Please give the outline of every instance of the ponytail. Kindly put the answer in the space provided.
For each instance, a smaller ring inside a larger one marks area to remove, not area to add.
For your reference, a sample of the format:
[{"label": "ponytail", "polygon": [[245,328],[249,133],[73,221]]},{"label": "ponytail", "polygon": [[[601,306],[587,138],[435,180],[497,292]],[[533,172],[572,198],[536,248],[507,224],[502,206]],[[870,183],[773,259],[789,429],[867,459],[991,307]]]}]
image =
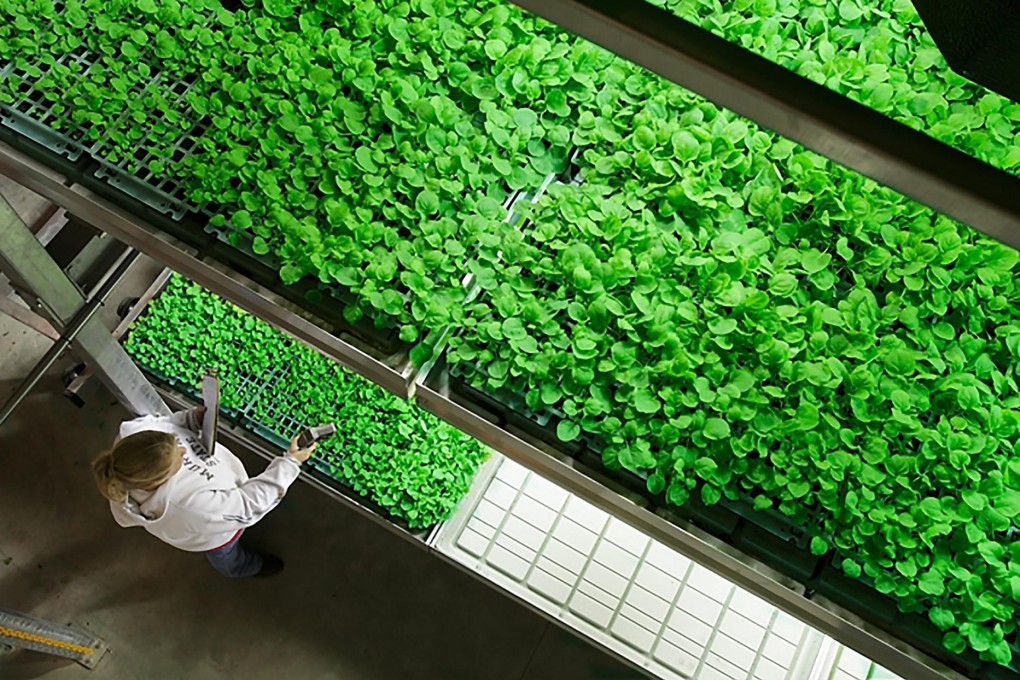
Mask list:
[{"label": "ponytail", "polygon": [[92,463],[93,475],[100,493],[109,500],[118,503],[125,503],[128,498],[128,491],[117,477],[114,465],[113,451],[106,451],[99,455]]},{"label": "ponytail", "polygon": [[112,450],[101,454],[92,461],[92,471],[99,492],[106,498],[115,503],[127,502],[129,490],[153,488],[169,478],[177,460],[175,456],[178,446],[176,437],[170,433],[158,431],[142,431],[124,438],[117,442]]}]

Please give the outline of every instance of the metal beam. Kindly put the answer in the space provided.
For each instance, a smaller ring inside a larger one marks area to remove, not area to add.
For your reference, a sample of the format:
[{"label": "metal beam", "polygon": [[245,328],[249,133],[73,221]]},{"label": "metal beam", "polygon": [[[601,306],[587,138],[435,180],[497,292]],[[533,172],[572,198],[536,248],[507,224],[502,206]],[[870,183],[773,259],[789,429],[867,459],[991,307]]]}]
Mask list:
[{"label": "metal beam", "polygon": [[[545,451],[493,423],[451,399],[443,383],[445,371],[433,371],[434,375],[418,375],[413,397],[425,408],[467,433],[717,573],[864,654],[909,680],[943,680],[963,677],[931,658],[903,645],[889,635],[856,620],[853,615],[834,606],[804,597],[803,587],[726,546],[694,534],[642,508],[581,471],[570,458]],[[92,224],[101,225],[114,236],[241,306],[247,311],[287,331],[301,341],[338,360],[372,380],[407,397],[406,375],[332,336],[280,305],[274,298],[249,289],[243,281],[234,278],[199,260],[197,256],[163,239],[159,233],[79,187],[68,187],[40,172],[32,162],[0,144],[0,171],[67,209],[69,213]]]},{"label": "metal beam", "polygon": [[[64,334],[55,347],[65,348],[69,341],[74,350],[95,372],[122,403],[137,415],[170,413],[166,406],[138,368],[99,319],[93,317],[99,304],[90,305],[49,255],[43,246],[6,201],[0,196],[0,271],[8,272],[31,292],[48,310],[57,324],[64,328]],[[17,407],[18,398],[5,405],[5,414]]]},{"label": "metal beam", "polygon": [[429,377],[429,384],[418,383],[414,396],[422,407],[505,455],[725,578],[872,659],[892,672],[911,680],[936,680],[959,679],[964,677],[934,659],[905,645],[890,635],[865,623],[853,614],[822,600],[807,597],[802,586],[735,550],[706,536],[701,537],[639,506],[582,472],[570,458],[546,451],[494,423],[450,398],[445,371]]},{"label": "metal beam", "polygon": [[95,297],[88,299],[75,314],[65,327],[63,333],[33,368],[28,375],[0,409],[0,427],[4,423],[22,401],[29,395],[36,385],[63,353],[77,338],[80,333],[92,320],[105,303],[106,298],[137,258],[137,252],[128,251],[104,284],[97,291]]},{"label": "metal beam", "polygon": [[1010,246],[1020,249],[1020,178],[989,165],[796,74],[644,1],[594,0],[511,0],[512,2],[780,134],[958,220]]},{"label": "metal beam", "polygon": [[86,223],[101,229],[130,247],[179,272],[189,279],[286,332],[305,344],[338,361],[402,398],[407,398],[409,367],[406,357],[394,358],[400,365],[391,365],[334,336],[310,321],[283,306],[283,301],[236,274],[222,271],[185,248],[169,241],[167,236],[78,185],[68,186],[53,176],[51,171],[4,144],[0,144],[0,172],[63,208],[71,215]]},{"label": "metal beam", "polygon": [[59,339],[60,335],[49,322],[26,307],[9,297],[0,297],[0,313],[10,317],[30,328],[54,341]]}]

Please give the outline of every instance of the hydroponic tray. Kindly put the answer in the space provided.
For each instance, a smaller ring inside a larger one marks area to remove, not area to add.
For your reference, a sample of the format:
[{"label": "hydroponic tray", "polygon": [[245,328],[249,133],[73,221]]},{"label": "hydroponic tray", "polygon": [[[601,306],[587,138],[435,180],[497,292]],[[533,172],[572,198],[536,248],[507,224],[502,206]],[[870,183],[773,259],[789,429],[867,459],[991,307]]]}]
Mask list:
[{"label": "hydroponic tray", "polygon": [[[109,140],[104,139],[90,144],[77,141],[73,132],[81,126],[71,121],[68,110],[56,112],[29,80],[23,79],[19,88],[20,100],[9,106],[0,105],[0,140],[65,175],[71,181],[83,186],[172,235],[198,251],[202,257],[220,262],[313,314],[331,326],[333,331],[378,355],[392,356],[408,349],[391,328],[377,326],[367,317],[351,324],[342,313],[355,297],[337,283],[329,286],[313,284],[306,280],[290,286],[281,285],[278,263],[228,239],[226,230],[209,226],[210,217],[219,210],[216,206],[199,205],[189,200],[182,186],[172,178],[162,177],[151,169],[156,164],[186,158],[203,132],[205,124],[202,120],[187,121],[184,131],[162,155],[140,144],[134,157],[108,161]],[[145,90],[166,94],[167,105],[181,116],[187,118],[186,96],[194,83],[165,78],[157,72]],[[93,58],[87,50],[80,48],[63,59],[74,61],[86,71],[93,66]],[[9,63],[0,67],[0,79],[19,74],[19,69]]]},{"label": "hydroponic tray", "polygon": [[[326,444],[304,467],[316,480],[405,532],[423,538],[442,518],[441,514],[431,514],[417,503],[426,488],[443,502],[457,503],[459,483],[469,482],[477,468],[465,467],[463,480],[435,488],[427,480],[391,479],[389,487],[377,488],[347,468],[360,469],[367,450],[384,457],[366,465],[386,466],[394,441],[379,442],[383,451],[372,445],[374,435],[384,439],[398,431],[412,443],[423,431],[402,428],[430,427],[415,418],[428,415],[417,411],[417,416],[388,404],[403,404],[401,400],[358,378],[337,380],[332,391],[323,387],[335,370],[346,373],[342,368],[306,349],[297,357],[287,347],[298,345],[241,310],[230,310],[227,304],[165,270],[131,308],[114,334],[129,347],[134,360],[159,388],[179,394],[194,404],[198,399],[197,379],[205,365],[225,368],[223,388],[224,420],[234,425],[247,438],[271,450],[286,450],[293,435],[322,419],[301,409],[309,394],[321,393],[327,403],[369,404],[379,396],[378,410],[332,411],[330,416],[339,426],[340,448]],[[278,352],[270,362],[234,364],[229,358],[250,351],[250,344],[240,332],[225,336],[215,319],[232,315],[243,322],[241,327],[253,333],[270,333],[261,337]],[[218,337],[214,345],[224,354],[202,355],[202,342],[182,349],[188,360],[163,363],[165,352],[183,351],[180,346],[174,346],[174,332],[163,333],[171,318],[178,320],[185,336]],[[317,379],[298,378],[294,371],[314,370],[319,363],[327,368]],[[192,309],[190,318],[167,317],[164,303],[176,309]],[[389,497],[403,499],[408,494],[413,504],[399,503],[406,515],[385,505]],[[440,439],[432,443],[439,447],[451,433],[436,432]],[[147,311],[155,315],[155,326],[147,325]],[[209,320],[208,327],[195,333],[203,318]],[[358,431],[357,446],[350,446],[353,432]],[[312,364],[302,363],[301,356],[314,357]],[[189,377],[183,381],[174,372],[181,371]],[[459,474],[448,469],[440,468],[444,474]],[[359,478],[370,490],[357,486]],[[449,428],[436,420],[434,427]],[[160,311],[149,305],[159,301]],[[173,294],[166,289],[172,283]]]},{"label": "hydroponic tray", "polygon": [[603,465],[600,452],[582,447],[580,453],[568,445],[556,444],[554,430],[542,426],[505,406],[499,399],[451,379],[451,390],[460,396],[458,402],[537,443],[539,448],[553,448],[565,456],[573,458],[595,473],[596,478],[604,478],[646,498],[648,509],[682,527],[692,525],[705,531],[776,571],[804,585],[808,597],[818,595],[852,612],[868,623],[890,632],[933,657],[947,660],[976,677],[995,679],[1017,678],[1016,669],[983,662],[971,651],[958,655],[950,655],[941,644],[942,634],[923,614],[900,612],[895,601],[863,580],[849,578],[832,564],[833,552],[820,557],[811,553],[803,530],[777,511],[761,512],[753,510],[747,502],[724,502],[708,507],[694,496],[682,507],[666,504],[663,494],[650,494],[642,478],[625,470],[613,470]]},{"label": "hydroponic tray", "polygon": [[21,130],[0,123],[0,140],[64,175],[72,182],[80,185],[108,200],[194,249],[203,260],[216,262],[246,277],[320,319],[326,329],[354,342],[367,351],[380,357],[389,357],[406,350],[406,343],[401,343],[392,330],[380,330],[367,317],[353,325],[344,318],[343,311],[350,298],[342,299],[319,287],[305,281],[286,287],[279,281],[279,269],[250,251],[235,247],[207,230],[208,216],[200,213],[187,212],[178,221],[159,211],[124,190],[130,181],[112,183],[109,176],[99,176],[94,173],[101,163],[84,153],[73,161],[24,134]]},{"label": "hydroponic tray", "polygon": [[682,507],[666,504],[664,494],[651,494],[640,476],[625,470],[613,470],[604,465],[600,452],[586,446],[574,446],[555,441],[555,423],[543,426],[522,412],[514,410],[501,399],[451,376],[449,382],[451,391],[459,396],[458,402],[492,418],[502,426],[522,433],[542,448],[552,448],[576,460],[595,474],[645,498],[649,510],[681,526],[692,525],[705,531],[776,571],[804,585],[809,596],[814,593],[852,612],[865,621],[889,632],[935,658],[944,659],[978,677],[994,679],[1017,678],[1016,670],[983,662],[970,650],[960,655],[950,655],[941,644],[942,634],[923,614],[900,612],[895,601],[862,580],[849,578],[832,564],[833,552],[818,557],[810,552],[806,531],[775,510],[756,512],[747,501],[724,501],[708,507],[695,495]]},{"label": "hydroponic tray", "polygon": [[[380,505],[358,493],[329,474],[329,464],[314,455],[303,468],[301,472],[333,490],[337,494],[418,540],[424,542],[436,525],[418,529],[411,529],[406,521],[393,515]],[[235,410],[223,409],[220,415],[241,434],[242,438],[260,444],[265,448],[285,451],[289,445],[289,439],[278,432],[279,428],[267,426]],[[192,405],[198,405],[201,401],[196,388],[184,384],[180,381],[160,374],[139,363],[142,370],[159,390],[179,395]],[[250,379],[252,389],[260,391],[272,383],[272,379],[254,378]],[[285,425],[297,425],[296,420],[284,418]]]}]

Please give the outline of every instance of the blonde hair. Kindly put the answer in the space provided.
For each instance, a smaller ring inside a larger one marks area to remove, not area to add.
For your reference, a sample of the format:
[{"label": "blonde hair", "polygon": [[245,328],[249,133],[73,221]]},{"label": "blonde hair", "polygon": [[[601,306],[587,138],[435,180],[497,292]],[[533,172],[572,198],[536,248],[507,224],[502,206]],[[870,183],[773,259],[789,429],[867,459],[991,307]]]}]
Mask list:
[{"label": "blonde hair", "polygon": [[123,438],[115,444],[112,450],[100,454],[92,463],[93,474],[100,493],[109,500],[120,503],[127,502],[129,490],[150,488],[167,478],[174,464],[178,443],[174,434],[158,431],[142,431]]}]

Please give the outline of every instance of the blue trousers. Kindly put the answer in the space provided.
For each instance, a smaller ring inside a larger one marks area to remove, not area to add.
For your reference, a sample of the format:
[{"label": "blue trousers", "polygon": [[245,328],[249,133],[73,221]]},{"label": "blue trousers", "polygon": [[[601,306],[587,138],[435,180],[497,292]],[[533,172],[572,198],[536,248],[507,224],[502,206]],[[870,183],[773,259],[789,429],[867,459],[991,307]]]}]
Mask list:
[{"label": "blue trousers", "polygon": [[238,578],[252,576],[259,572],[262,567],[262,559],[260,555],[248,550],[240,542],[242,531],[232,541],[221,547],[205,553],[207,559],[214,569],[222,575],[232,578]]}]

